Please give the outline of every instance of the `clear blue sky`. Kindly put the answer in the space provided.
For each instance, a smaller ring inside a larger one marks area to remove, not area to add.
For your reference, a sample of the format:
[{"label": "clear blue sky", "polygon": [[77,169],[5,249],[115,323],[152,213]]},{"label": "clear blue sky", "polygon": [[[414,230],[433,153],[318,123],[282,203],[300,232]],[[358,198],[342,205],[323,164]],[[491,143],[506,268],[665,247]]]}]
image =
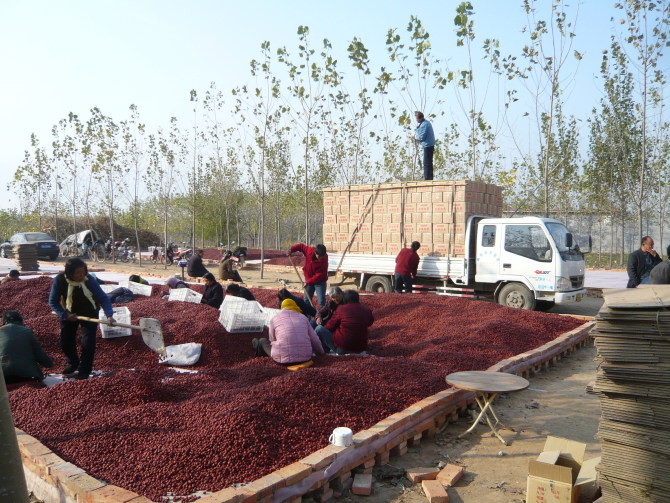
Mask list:
[{"label": "clear blue sky", "polygon": [[[343,69],[348,66],[344,52],[349,41],[356,35],[368,46],[374,70],[387,63],[384,44],[389,27],[404,32],[411,15],[418,16],[429,31],[436,56],[449,60],[456,51],[453,19],[458,1],[293,1],[195,1],[191,2],[124,0],[111,1],[3,0],[0,4],[0,71],[0,207],[17,206],[5,188],[29,145],[30,133],[36,133],[43,145],[51,145],[50,128],[72,111],[87,119],[89,109],[95,106],[118,121],[127,117],[130,103],[138,105],[141,117],[150,129],[166,124],[174,114],[183,121],[190,120],[189,90],[204,92],[212,80],[224,93],[248,79],[249,60],[259,56],[259,45],[266,39],[275,47],[283,45],[293,49],[297,42],[296,30],[299,25],[309,25],[314,43],[328,37]],[[587,0],[580,7],[574,47],[584,55],[567,105],[568,111],[584,117],[601,97],[593,77],[597,74],[602,50],[608,48],[612,29],[611,16],[620,16],[609,0]],[[474,0],[477,46],[487,37],[500,38],[504,53],[519,53],[524,42],[520,31],[525,22],[520,0]]]}]

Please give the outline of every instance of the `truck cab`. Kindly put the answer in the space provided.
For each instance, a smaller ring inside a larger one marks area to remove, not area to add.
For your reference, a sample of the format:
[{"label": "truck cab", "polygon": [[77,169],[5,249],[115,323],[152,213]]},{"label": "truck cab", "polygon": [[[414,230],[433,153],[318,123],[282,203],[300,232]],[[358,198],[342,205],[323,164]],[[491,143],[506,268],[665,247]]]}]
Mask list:
[{"label": "truck cab", "polygon": [[581,301],[587,291],[583,288],[585,267],[584,256],[567,228],[558,220],[534,217],[510,218],[493,218],[471,217],[473,219],[467,227],[472,234],[468,240],[469,283],[474,284],[475,291],[492,290],[496,300],[503,305],[528,309]]}]

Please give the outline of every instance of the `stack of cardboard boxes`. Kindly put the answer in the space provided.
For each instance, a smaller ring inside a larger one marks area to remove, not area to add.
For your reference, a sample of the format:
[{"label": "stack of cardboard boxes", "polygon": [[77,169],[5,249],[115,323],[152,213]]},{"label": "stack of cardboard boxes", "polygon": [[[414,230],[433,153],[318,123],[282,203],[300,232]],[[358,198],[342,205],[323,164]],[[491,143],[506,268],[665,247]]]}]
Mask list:
[{"label": "stack of cardboard boxes", "polygon": [[498,186],[469,180],[455,181],[437,181],[402,182],[373,185],[352,185],[324,189],[324,211],[323,242],[330,253],[342,253],[353,238],[349,252],[367,254],[394,255],[413,241],[421,242],[420,255],[464,257],[465,248],[465,225],[471,215],[480,215],[498,217],[502,216],[502,188]]}]

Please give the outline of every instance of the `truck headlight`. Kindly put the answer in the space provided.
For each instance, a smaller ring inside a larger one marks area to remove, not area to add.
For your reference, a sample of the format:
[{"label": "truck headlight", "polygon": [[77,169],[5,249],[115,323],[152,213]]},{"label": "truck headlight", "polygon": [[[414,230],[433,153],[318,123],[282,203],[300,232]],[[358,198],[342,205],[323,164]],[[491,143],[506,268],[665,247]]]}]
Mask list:
[{"label": "truck headlight", "polygon": [[572,289],[572,284],[569,278],[563,277],[556,277],[556,291],[568,291]]}]

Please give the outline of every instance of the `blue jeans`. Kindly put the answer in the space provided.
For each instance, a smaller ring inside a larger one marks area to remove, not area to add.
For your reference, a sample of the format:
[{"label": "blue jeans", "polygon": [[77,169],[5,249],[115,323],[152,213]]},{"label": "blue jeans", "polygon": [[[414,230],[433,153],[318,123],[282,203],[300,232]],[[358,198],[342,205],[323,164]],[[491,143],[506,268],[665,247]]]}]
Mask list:
[{"label": "blue jeans", "polygon": [[408,293],[412,293],[413,285],[413,281],[411,276],[402,275],[398,273],[394,273],[395,287],[395,293],[403,293],[403,290]]},{"label": "blue jeans", "polygon": [[315,285],[307,285],[305,288],[305,294],[304,298],[311,306],[313,296],[316,290],[319,309],[322,309],[326,304],[326,292],[327,282],[323,282]]},{"label": "blue jeans", "polygon": [[325,352],[335,352],[336,350],[333,341],[333,335],[331,331],[327,329],[323,326],[320,325],[315,328],[315,331],[321,342]]}]

